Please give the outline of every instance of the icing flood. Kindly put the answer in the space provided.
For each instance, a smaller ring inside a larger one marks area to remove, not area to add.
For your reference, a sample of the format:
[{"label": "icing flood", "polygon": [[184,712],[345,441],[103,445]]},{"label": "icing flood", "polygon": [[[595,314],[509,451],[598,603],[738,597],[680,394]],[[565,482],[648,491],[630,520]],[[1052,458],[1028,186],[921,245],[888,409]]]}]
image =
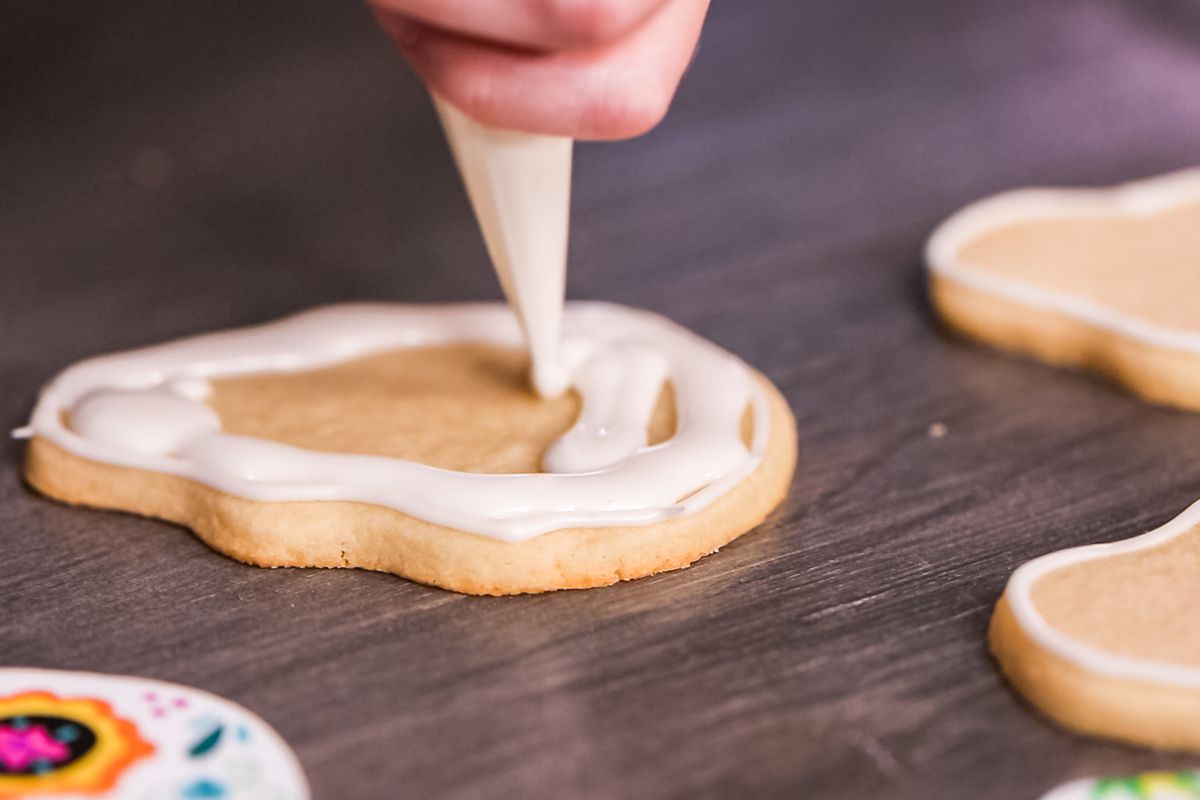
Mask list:
[{"label": "icing flood", "polygon": [[[519,349],[524,336],[515,316],[502,304],[427,306],[368,304],[333,306],[305,312],[270,324],[194,337],[158,346],[84,361],[64,371],[43,390],[30,424],[31,432],[89,460],[183,477],[238,496],[261,501],[346,500],[382,505],[436,524],[505,541],[521,541],[562,528],[642,525],[697,513],[752,472],[763,458],[769,433],[766,398],[747,366],[735,357],[657,314],[603,303],[569,303],[563,313],[560,363],[567,384],[579,393],[581,408],[575,423],[544,452],[541,473],[487,474],[449,470],[386,456],[316,451],[222,430],[220,417],[206,402],[213,379],[311,370],[397,349],[472,343]],[[673,390],[677,423],[675,435],[656,445],[647,442],[647,427],[665,384]],[[747,446],[741,428],[748,407],[753,413],[753,433]]]}]

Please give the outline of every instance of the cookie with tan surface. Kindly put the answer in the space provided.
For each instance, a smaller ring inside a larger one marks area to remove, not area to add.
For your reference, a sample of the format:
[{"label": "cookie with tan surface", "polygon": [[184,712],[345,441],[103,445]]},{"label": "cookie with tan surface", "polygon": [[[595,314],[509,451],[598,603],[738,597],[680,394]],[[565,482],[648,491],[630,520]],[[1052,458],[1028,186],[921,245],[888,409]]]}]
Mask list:
[{"label": "cookie with tan surface", "polygon": [[262,566],[363,567],[467,593],[505,594],[598,586],[689,565],[759,524],[786,495],[795,461],[795,426],[785,400],[769,382],[733,356],[656,314],[607,304],[572,303],[564,317],[563,350],[574,389],[555,398],[543,399],[530,390],[521,332],[511,312],[503,305],[419,306],[365,305],[321,308],[260,327],[213,334],[78,363],[45,387],[33,416],[24,474],[36,489],[63,501],[163,518],[190,528],[216,551]]},{"label": "cookie with tan surface", "polygon": [[974,203],[951,217],[935,231],[927,247],[930,291],[935,308],[952,329],[992,345],[1030,355],[1052,363],[1081,367],[1103,372],[1148,400],[1200,411],[1200,247],[1200,170],[1190,170],[1105,189],[1026,189],[1005,193]]},{"label": "cookie with tan surface", "polygon": [[1199,502],[1167,524],[1144,535],[1116,543],[1075,548],[1054,553],[1025,564],[1013,574],[989,627],[991,648],[1005,674],[1026,697],[1056,721],[1083,732],[1161,748],[1200,750],[1200,627],[1196,623],[1196,611],[1200,606],[1200,506]]},{"label": "cookie with tan surface", "polygon": [[[1055,363],[1095,369],[1108,375],[1149,400],[1200,411],[1200,245],[1200,170],[1191,170],[1106,189],[1028,189],[1006,193],[974,203],[945,221],[931,237],[927,250],[931,294],[936,309],[952,328],[979,340]],[[1195,611],[1200,605],[1200,503],[1156,531],[1123,542],[1064,550],[1023,565],[1012,577],[994,615],[989,633],[992,652],[1015,687],[1053,719],[1083,732],[1162,748],[1200,749],[1200,626],[1195,625]]]}]

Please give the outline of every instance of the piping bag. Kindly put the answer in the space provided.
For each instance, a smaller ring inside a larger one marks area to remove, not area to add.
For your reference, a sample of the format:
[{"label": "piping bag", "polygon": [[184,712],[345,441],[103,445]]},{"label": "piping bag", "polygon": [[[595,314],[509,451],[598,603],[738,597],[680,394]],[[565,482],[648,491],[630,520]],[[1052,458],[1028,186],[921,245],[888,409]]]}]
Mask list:
[{"label": "piping bag", "polygon": [[562,360],[560,339],[565,288],[573,138],[495,129],[477,122],[435,94],[434,103],[483,236],[488,253],[508,301],[522,327],[530,353],[532,386],[543,398],[559,396],[569,386],[570,374]]}]

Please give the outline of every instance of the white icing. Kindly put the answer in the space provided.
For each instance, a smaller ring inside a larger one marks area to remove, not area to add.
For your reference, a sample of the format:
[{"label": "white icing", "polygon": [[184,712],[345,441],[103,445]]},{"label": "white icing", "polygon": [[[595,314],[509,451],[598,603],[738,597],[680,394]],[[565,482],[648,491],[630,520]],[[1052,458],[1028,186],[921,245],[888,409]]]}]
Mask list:
[{"label": "white icing", "polygon": [[1095,779],[1080,779],[1060,786],[1043,796],[1040,800],[1092,800],[1092,791],[1096,784]]},{"label": "white icing", "polygon": [[930,271],[974,289],[1015,302],[1073,317],[1092,325],[1153,346],[1200,352],[1200,331],[1166,327],[1145,318],[1122,312],[1090,299],[1016,279],[982,272],[961,260],[959,253],[966,244],[990,232],[1022,221],[1052,218],[1082,218],[1114,215],[1149,216],[1177,206],[1200,200],[1200,169],[1191,169],[1109,188],[1093,189],[1025,189],[1002,193],[970,204],[950,217],[935,229],[926,246],[926,261]]},{"label": "white icing", "polygon": [[[9,700],[27,693],[52,694],[46,716],[54,716],[53,708],[60,700],[69,704],[62,712],[68,721],[88,724],[89,716],[75,717],[81,704],[103,703],[102,717],[114,717],[129,726],[120,736],[130,737],[130,729],[154,750],[113,774],[114,785],[105,791],[84,786],[71,792],[52,791],[47,787],[26,796],[52,800],[164,800],[170,798],[219,797],[223,800],[308,800],[311,795],[301,766],[289,746],[270,725],[251,711],[227,699],[191,687],[137,677],[71,671],[0,667],[0,699]],[[221,731],[201,758],[189,754],[198,742],[212,730]],[[125,754],[127,746],[110,732],[108,756]],[[46,775],[49,782],[71,770],[79,777],[74,763],[59,772]],[[210,787],[210,794],[188,791],[197,784]],[[13,797],[6,787],[0,787],[3,797]]]},{"label": "white icing", "polygon": [[[643,311],[601,303],[570,303],[563,316],[563,364],[583,403],[579,421],[546,454],[546,473],[505,475],[456,472],[385,457],[315,452],[259,439],[223,433],[204,399],[210,378],[311,369],[397,348],[473,341],[519,348],[523,336],[510,310],[499,304],[416,306],[369,304],[333,306],[306,312],[266,325],[199,336],[149,348],[87,360],[64,371],[44,389],[29,424],[33,431],[82,458],[184,477],[228,493],[260,501],[351,500],[382,505],[442,525],[507,541],[520,541],[560,528],[647,524],[698,512],[753,471],[765,453],[770,420],[764,395],[741,360],[662,317]],[[669,441],[647,447],[645,430],[658,393],[666,379],[673,384],[679,429]],[[754,439],[747,449],[739,432],[746,405],[753,409]]]},{"label": "white icing", "polygon": [[[969,242],[989,232],[1029,219],[1082,218],[1114,215],[1147,216],[1200,199],[1200,169],[1193,169],[1104,189],[1025,189],[1004,193],[973,203],[950,217],[935,230],[926,246],[926,261],[930,271],[980,291],[1023,304],[1071,316],[1092,325],[1154,346],[1200,352],[1200,332],[1163,327],[1141,317],[1126,314],[1088,299],[1014,279],[981,273],[958,257],[961,249]],[[1114,654],[1072,638],[1050,626],[1038,612],[1029,594],[1035,581],[1046,573],[1077,563],[1157,546],[1200,524],[1200,501],[1173,520],[1150,533],[1121,542],[1069,549],[1041,557],[1020,567],[1009,581],[1007,595],[1018,623],[1038,644],[1085,669],[1108,675],[1200,689],[1200,669]]]},{"label": "white icing", "polygon": [[450,104],[435,96],[435,104],[480,226],[491,259],[505,293],[524,330],[531,356],[533,386],[544,397],[556,397],[569,387],[569,370],[559,348],[565,283],[569,217],[569,200],[573,141],[569,138],[493,129],[475,122]]},{"label": "white icing", "polygon": [[218,416],[212,409],[202,403],[203,397],[192,399],[164,388],[147,390],[99,389],[80,398],[70,411],[71,425],[81,436],[99,445],[132,451],[148,455],[174,455],[191,442],[218,432],[221,426]]},{"label": "white icing", "polygon": [[1192,778],[1195,772],[1183,772],[1145,773],[1127,777],[1140,779],[1142,790],[1149,794],[1137,794],[1114,788],[1107,789],[1102,794],[1096,791],[1101,785],[1101,781],[1093,778],[1079,779],[1060,786],[1042,796],[1041,800],[1095,800],[1099,797],[1114,800],[1121,798],[1128,800],[1190,800],[1198,795],[1190,788],[1190,781],[1184,786],[1175,785],[1173,778],[1177,775]]}]

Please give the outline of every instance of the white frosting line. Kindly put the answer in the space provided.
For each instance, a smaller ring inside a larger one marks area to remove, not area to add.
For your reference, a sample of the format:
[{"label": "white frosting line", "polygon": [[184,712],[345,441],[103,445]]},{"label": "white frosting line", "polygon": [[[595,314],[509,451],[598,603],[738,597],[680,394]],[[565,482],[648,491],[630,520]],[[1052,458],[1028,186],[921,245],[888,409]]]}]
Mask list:
[{"label": "white frosting line", "polygon": [[1200,331],[1164,327],[1144,318],[1121,312],[1093,300],[1018,280],[981,272],[959,258],[959,252],[969,242],[987,233],[1022,221],[1052,218],[1083,218],[1116,215],[1147,216],[1200,199],[1200,169],[1192,169],[1109,188],[1093,189],[1025,189],[1002,193],[970,204],[950,217],[935,229],[926,246],[926,261],[930,271],[974,289],[1015,302],[1071,316],[1099,328],[1158,347],[1200,352]]},{"label": "white frosting line", "polygon": [[[1014,279],[982,273],[958,257],[964,245],[991,231],[1031,219],[1100,217],[1114,215],[1147,216],[1200,199],[1200,169],[1192,169],[1109,188],[1093,189],[1026,189],[1003,193],[971,204],[950,217],[935,230],[926,246],[926,260],[930,272],[1007,300],[1074,317],[1086,323],[1153,346],[1200,353],[1200,332],[1164,327],[1146,319],[1121,312],[1088,299]],[[1069,549],[1041,557],[1020,567],[1010,579],[1006,593],[1019,625],[1041,646],[1088,670],[1112,676],[1200,689],[1200,669],[1113,654],[1072,638],[1050,626],[1038,612],[1029,594],[1035,581],[1046,573],[1072,564],[1158,546],[1200,524],[1200,500],[1175,519],[1150,533],[1121,542]]]},{"label": "white frosting line", "polygon": [[[153,347],[84,361],[64,371],[43,390],[30,424],[33,432],[86,459],[184,477],[235,495],[262,501],[353,500],[386,506],[438,524],[507,541],[520,541],[560,528],[648,524],[697,513],[752,472],[765,454],[770,424],[766,398],[743,361],[671,322],[648,312],[603,303],[571,303],[564,314],[563,353],[583,405],[578,423],[552,448],[545,474],[465,474],[391,458],[309,451],[265,440],[222,433],[211,409],[204,403],[209,379],[256,373],[307,370],[397,348],[468,342],[520,347],[523,336],[510,310],[499,304],[441,306],[347,305],[317,309],[262,326],[205,335]],[[668,379],[674,387],[678,425],[674,438],[647,447],[644,431],[661,385]],[[753,410],[754,436],[748,449],[740,437],[741,420],[748,404]]]},{"label": "white frosting line", "polygon": [[1077,564],[1095,560],[1158,547],[1200,525],[1200,500],[1165,525],[1139,536],[1118,542],[1085,546],[1059,551],[1036,559],[1019,567],[1009,581],[1006,592],[1011,609],[1023,630],[1041,646],[1085,669],[1113,677],[1141,680],[1190,688],[1200,688],[1200,668],[1143,659],[1112,653],[1071,637],[1050,625],[1039,612],[1032,598],[1032,589],[1038,579],[1053,571]]},{"label": "white frosting line", "polygon": [[1092,800],[1093,796],[1092,792],[1096,784],[1096,779],[1080,779],[1060,786],[1043,796],[1040,800]]}]

